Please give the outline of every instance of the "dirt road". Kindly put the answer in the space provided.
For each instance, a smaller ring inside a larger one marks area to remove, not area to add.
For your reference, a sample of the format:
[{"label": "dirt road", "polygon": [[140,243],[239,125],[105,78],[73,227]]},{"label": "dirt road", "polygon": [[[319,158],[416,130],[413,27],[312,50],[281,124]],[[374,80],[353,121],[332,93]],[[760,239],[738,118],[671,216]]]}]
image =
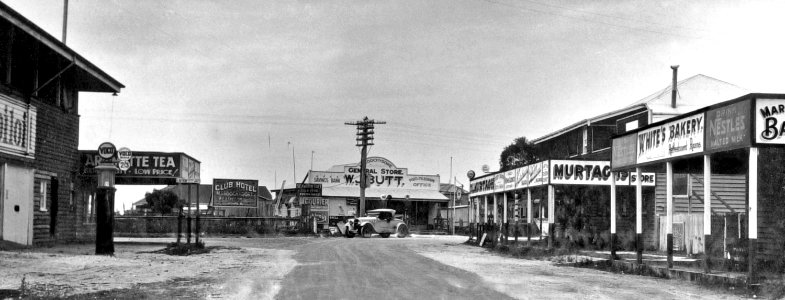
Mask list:
[{"label": "dirt road", "polygon": [[738,299],[739,296],[702,288],[692,284],[678,281],[609,273],[595,270],[556,266],[547,261],[515,259],[492,254],[481,248],[464,245],[465,237],[438,237],[418,236],[402,239],[373,237],[368,239],[292,237],[270,238],[205,238],[207,246],[218,247],[211,253],[184,257],[155,253],[168,240],[138,240],[117,244],[115,257],[95,256],[91,245],[70,245],[14,251],[0,251],[0,295],[21,291],[34,297],[78,299],[149,299],[172,298],[207,299],[509,299]]}]

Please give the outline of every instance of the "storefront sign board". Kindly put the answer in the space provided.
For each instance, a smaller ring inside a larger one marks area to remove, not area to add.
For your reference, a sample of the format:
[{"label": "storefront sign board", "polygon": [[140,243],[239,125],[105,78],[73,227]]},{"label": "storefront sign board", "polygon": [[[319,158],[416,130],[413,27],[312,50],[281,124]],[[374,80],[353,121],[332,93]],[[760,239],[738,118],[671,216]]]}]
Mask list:
[{"label": "storefront sign board", "polygon": [[630,134],[628,135],[613,139],[612,144],[612,166],[617,169],[636,164],[637,151],[636,153],[637,138],[637,134]]},{"label": "storefront sign board", "polygon": [[[612,176],[610,161],[586,161],[564,160],[551,160],[551,173],[550,184],[578,185],[611,185],[610,179],[615,177],[616,185],[621,186],[635,185],[637,177],[635,173],[627,172],[614,172],[615,176]],[[655,173],[643,172],[641,177],[643,178],[642,186],[654,186],[655,182]]]},{"label": "storefront sign board", "polygon": [[750,100],[747,100],[709,110],[706,114],[706,150],[711,152],[718,151],[724,151],[747,147],[751,145],[750,128],[751,124],[750,111]]},{"label": "storefront sign board", "polygon": [[299,197],[322,197],[322,184],[306,183],[296,183],[297,191]]},{"label": "storefront sign board", "polygon": [[755,142],[761,144],[785,144],[785,99],[757,99],[755,107]]},{"label": "storefront sign board", "polygon": [[704,129],[705,113],[699,113],[669,122],[638,132],[637,159],[637,163],[643,163],[657,161],[669,158],[687,155],[697,153],[702,153],[704,149]]},{"label": "storefront sign board", "polygon": [[[366,162],[366,175],[369,180],[369,190],[375,187],[432,190],[438,191],[440,180],[438,175],[412,175],[408,174],[408,169],[404,168],[397,168],[393,163],[386,159],[381,157],[369,157]],[[359,182],[361,169],[359,166],[345,166],[343,172],[319,171],[311,171],[309,177],[309,183],[319,183],[323,185],[334,186],[359,186]]]},{"label": "storefront sign board", "polygon": [[0,152],[28,158],[34,158],[35,150],[36,131],[37,127],[36,123],[37,111],[36,107],[6,96],[0,94]]}]

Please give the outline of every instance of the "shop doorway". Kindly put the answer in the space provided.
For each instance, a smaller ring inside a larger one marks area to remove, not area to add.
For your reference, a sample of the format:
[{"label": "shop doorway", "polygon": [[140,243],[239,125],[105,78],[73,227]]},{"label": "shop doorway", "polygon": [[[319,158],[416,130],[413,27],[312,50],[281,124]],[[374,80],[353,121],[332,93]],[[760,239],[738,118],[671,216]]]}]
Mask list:
[{"label": "shop doorway", "polygon": [[34,173],[33,169],[15,166],[3,163],[0,184],[0,190],[3,194],[0,198],[0,207],[2,208],[0,212],[0,238],[4,240],[26,245],[32,245],[33,237],[33,195]]}]

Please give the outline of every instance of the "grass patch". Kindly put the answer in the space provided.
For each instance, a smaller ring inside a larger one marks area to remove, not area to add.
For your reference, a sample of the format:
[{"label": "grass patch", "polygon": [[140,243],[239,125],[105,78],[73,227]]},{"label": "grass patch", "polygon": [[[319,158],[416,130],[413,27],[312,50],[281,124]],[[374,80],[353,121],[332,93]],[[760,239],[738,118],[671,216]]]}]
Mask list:
[{"label": "grass patch", "polygon": [[165,248],[158,250],[147,252],[148,253],[161,253],[169,255],[185,256],[202,254],[211,252],[212,250],[221,249],[240,249],[238,248],[231,248],[216,246],[209,247],[205,247],[203,240],[196,243],[172,243],[168,244]]}]

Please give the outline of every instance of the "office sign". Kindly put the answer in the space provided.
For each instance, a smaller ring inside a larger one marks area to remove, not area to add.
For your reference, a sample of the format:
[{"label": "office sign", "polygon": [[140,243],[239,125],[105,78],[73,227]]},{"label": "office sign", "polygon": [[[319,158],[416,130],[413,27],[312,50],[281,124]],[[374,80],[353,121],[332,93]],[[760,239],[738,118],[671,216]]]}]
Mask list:
[{"label": "office sign", "polygon": [[257,207],[258,195],[258,180],[234,179],[213,179],[213,206],[220,207]]},{"label": "office sign", "polygon": [[725,106],[709,110],[706,114],[706,151],[724,151],[747,147],[751,145],[750,129],[751,125],[750,110],[750,99]]},{"label": "office sign", "polygon": [[785,144],[785,99],[756,99],[755,116],[755,142],[762,144]]},{"label": "office sign", "polygon": [[643,163],[657,161],[669,158],[698,153],[702,153],[704,149],[704,127],[705,115],[700,113],[669,122],[638,132],[637,151],[637,155],[636,160],[638,164]]}]

